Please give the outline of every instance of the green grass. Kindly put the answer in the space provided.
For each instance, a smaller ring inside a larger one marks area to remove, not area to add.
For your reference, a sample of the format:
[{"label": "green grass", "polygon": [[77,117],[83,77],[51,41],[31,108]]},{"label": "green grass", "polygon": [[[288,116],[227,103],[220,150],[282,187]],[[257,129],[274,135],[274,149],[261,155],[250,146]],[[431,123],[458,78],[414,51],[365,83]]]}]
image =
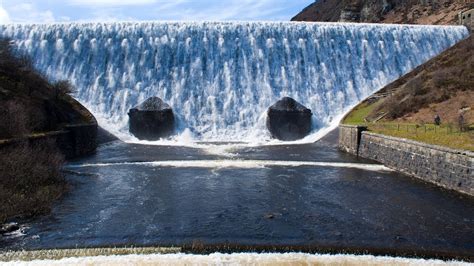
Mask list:
[{"label": "green grass", "polygon": [[365,119],[372,111],[380,105],[384,101],[379,101],[370,104],[366,102],[362,103],[351,111],[342,122],[343,124],[354,125],[363,125],[367,126],[369,131],[385,135],[413,140],[430,144],[443,146],[455,149],[474,151],[474,125],[470,126],[467,131],[461,132],[456,126],[446,125],[436,126],[433,124],[420,125],[420,124],[407,123],[391,122],[383,121],[379,123],[368,123]]},{"label": "green grass", "polygon": [[380,100],[376,102],[371,104],[364,102],[363,103],[359,105],[347,115],[343,121],[343,124],[356,125],[361,125],[366,124],[365,118],[380,104]]},{"label": "green grass", "polygon": [[[474,37],[470,36],[445,52],[384,88],[382,92],[396,91],[384,99],[372,103],[364,102],[355,108],[345,118],[342,123],[352,125],[366,125],[369,131],[391,136],[457,149],[474,151],[474,130],[473,125],[465,132],[460,132],[456,127],[445,124],[438,128],[433,125],[420,125],[400,122],[396,120],[410,114],[415,113],[424,108],[430,107],[434,110],[442,103],[461,93],[465,94],[473,89],[474,83],[472,68],[474,61],[474,54],[469,52],[474,48]],[[451,105],[446,107],[451,113],[456,114],[460,107],[467,105],[462,102],[462,98],[460,103]],[[388,114],[381,120],[374,123],[365,120],[375,121],[382,113]]]},{"label": "green grass", "polygon": [[474,130],[471,126],[468,131],[461,132],[457,127],[446,125],[436,126],[432,124],[428,125],[405,124],[395,123],[376,123],[367,125],[369,131],[385,135],[402,138],[413,140],[430,144],[443,146],[455,149],[474,151]]}]

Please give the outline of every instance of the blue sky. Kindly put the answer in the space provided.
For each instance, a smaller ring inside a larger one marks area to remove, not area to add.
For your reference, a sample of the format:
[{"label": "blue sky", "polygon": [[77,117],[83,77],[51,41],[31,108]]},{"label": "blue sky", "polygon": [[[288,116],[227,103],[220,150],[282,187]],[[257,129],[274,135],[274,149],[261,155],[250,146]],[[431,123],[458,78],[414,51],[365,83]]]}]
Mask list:
[{"label": "blue sky", "polygon": [[186,20],[190,21],[211,20],[279,20],[286,21],[315,0],[34,0],[0,0],[0,23],[44,23],[78,21],[99,21],[164,20]]}]

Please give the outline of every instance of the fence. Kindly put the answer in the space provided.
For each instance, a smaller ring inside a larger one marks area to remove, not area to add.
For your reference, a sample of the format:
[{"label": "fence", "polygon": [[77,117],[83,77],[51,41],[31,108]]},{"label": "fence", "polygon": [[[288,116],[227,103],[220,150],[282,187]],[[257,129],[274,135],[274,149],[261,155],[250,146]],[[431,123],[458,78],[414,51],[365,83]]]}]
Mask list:
[{"label": "fence", "polygon": [[422,133],[451,134],[459,134],[457,135],[466,134],[473,134],[468,126],[462,127],[456,125],[448,124],[444,125],[424,124],[402,124],[375,123],[366,125],[371,129],[379,130],[402,131],[409,133],[417,134]]}]

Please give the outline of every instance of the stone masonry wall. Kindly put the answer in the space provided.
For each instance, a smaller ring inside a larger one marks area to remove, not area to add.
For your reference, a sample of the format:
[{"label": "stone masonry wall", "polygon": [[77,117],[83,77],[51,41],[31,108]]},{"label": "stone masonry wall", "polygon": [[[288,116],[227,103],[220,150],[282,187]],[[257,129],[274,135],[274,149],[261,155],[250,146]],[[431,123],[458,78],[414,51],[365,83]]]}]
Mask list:
[{"label": "stone masonry wall", "polygon": [[339,128],[340,133],[339,136],[339,145],[340,149],[346,152],[356,155],[358,154],[358,151],[361,137],[361,133],[366,130],[367,130],[367,127],[360,126],[346,125],[340,125]]},{"label": "stone masonry wall", "polygon": [[356,153],[352,143],[346,141],[354,136],[354,132],[345,127],[341,127],[340,132],[340,143],[341,149],[364,158],[374,160],[384,164],[388,167],[398,171],[438,185],[443,187],[474,196],[474,174],[473,169],[474,157],[474,153],[467,151],[455,150],[447,148],[394,137],[387,136],[368,132],[361,132],[359,139],[355,141],[359,143]]},{"label": "stone masonry wall", "polygon": [[78,124],[65,126],[64,130],[45,133],[28,136],[24,138],[20,138],[4,140],[0,140],[0,148],[6,147],[12,145],[16,145],[19,143],[26,141],[31,145],[37,145],[45,142],[52,141],[56,143],[59,149],[67,159],[72,159],[88,155],[94,153],[97,147],[97,136],[98,126],[94,123],[89,124]]}]

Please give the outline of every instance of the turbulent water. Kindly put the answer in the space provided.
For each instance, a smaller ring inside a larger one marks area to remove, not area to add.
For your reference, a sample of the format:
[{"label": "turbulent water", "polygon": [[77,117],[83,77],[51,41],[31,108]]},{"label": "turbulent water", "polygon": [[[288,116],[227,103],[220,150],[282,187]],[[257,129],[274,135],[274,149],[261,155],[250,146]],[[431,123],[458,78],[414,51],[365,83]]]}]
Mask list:
[{"label": "turbulent water", "polygon": [[374,265],[399,266],[397,265],[414,266],[442,266],[444,265],[467,266],[471,264],[459,261],[448,261],[398,258],[392,257],[387,257],[344,255],[328,255],[314,254],[294,253],[276,254],[266,253],[262,254],[250,253],[245,253],[225,254],[215,253],[208,255],[193,255],[180,253],[178,254],[129,255],[125,256],[78,257],[80,258],[64,258],[60,260],[50,260],[18,261],[8,262],[4,265],[32,265],[30,266],[41,265],[90,265],[94,264],[107,265],[120,265],[118,264],[139,265],[296,265]]},{"label": "turbulent water", "polygon": [[281,97],[291,96],[313,110],[314,133],[334,123],[348,109],[386,84],[443,51],[469,34],[464,27],[446,26],[411,26],[359,24],[241,22],[235,23],[204,22],[200,23],[145,22],[140,23],[57,24],[53,25],[9,25],[0,27],[0,35],[11,37],[20,52],[26,52],[34,58],[37,67],[52,79],[69,79],[78,89],[77,98],[96,115],[106,128],[127,140],[134,139],[128,135],[128,110],[150,96],[160,96],[174,108],[178,122],[178,135],[201,141],[237,141],[252,142],[269,140],[269,135],[265,129],[266,109]]}]

